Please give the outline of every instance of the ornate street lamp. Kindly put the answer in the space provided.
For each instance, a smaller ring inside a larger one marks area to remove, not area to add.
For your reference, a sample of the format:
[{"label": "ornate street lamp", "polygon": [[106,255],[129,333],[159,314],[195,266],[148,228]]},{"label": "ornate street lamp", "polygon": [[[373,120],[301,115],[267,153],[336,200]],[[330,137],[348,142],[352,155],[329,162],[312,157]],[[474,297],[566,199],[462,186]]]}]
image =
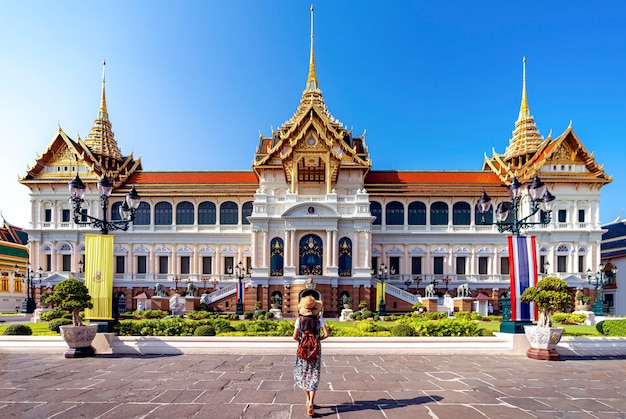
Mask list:
[{"label": "ornate street lamp", "polygon": [[125,200],[119,208],[120,220],[108,220],[107,216],[108,200],[113,190],[113,187],[105,173],[97,185],[101,200],[102,218],[95,217],[88,214],[82,208],[86,187],[77,173],[74,179],[69,183],[70,199],[73,205],[73,219],[75,224],[91,226],[100,230],[101,234],[107,234],[113,230],[121,230],[126,231],[130,223],[134,221],[136,211],[140,204],[140,198],[136,191],[133,185],[130,191],[126,196]]},{"label": "ornate street lamp", "polygon": [[[536,175],[527,189],[532,202],[530,214],[522,218],[519,218],[519,205],[522,195],[522,185],[515,177],[508,187],[509,193],[511,198],[511,202],[500,202],[496,209],[496,222],[499,232],[511,232],[512,235],[516,236],[520,235],[520,231],[528,228],[533,225],[545,225],[550,223],[555,198],[547,189],[546,185],[540,180]],[[492,206],[491,199],[484,190],[477,204],[477,209],[482,216],[481,221],[484,225],[486,222],[485,214],[489,212]],[[537,222],[528,221],[531,217],[535,215],[540,209],[543,214],[541,220]],[[512,214],[513,220],[508,223],[509,214]]]},{"label": "ornate street lamp", "polygon": [[[43,270],[41,267],[35,272],[31,270],[31,265],[29,261],[26,264],[27,271],[26,272],[27,298],[23,301],[22,305],[21,312],[30,314],[33,313],[36,307],[36,301],[35,303],[32,287],[32,282],[34,279],[38,279],[40,283],[43,276]],[[22,283],[24,280],[23,275],[19,273],[19,269],[17,265],[14,265],[14,272],[16,277],[22,276]]]},{"label": "ornate street lamp", "polygon": [[244,310],[243,295],[244,289],[242,286],[242,282],[245,277],[245,270],[243,265],[241,261],[239,261],[235,269],[235,275],[238,281],[237,286],[237,292],[236,315],[244,315]]},{"label": "ornate street lamp", "polygon": [[[595,291],[594,301],[592,304],[592,310],[595,315],[600,316],[604,314],[603,286],[606,285],[608,279],[605,270],[604,271],[605,266],[601,263],[598,271],[594,276],[589,268],[587,274],[588,283],[590,284],[594,283]],[[614,267],[611,271],[614,278],[617,273],[618,268]]]},{"label": "ornate street lamp", "polygon": [[175,275],[172,279],[173,283],[174,281],[175,287],[175,293],[177,293],[177,284],[179,283],[180,279],[178,275]]},{"label": "ornate street lamp", "polygon": [[206,295],[207,289],[207,283],[209,280],[209,278],[204,276],[201,279],[202,283],[203,282],[204,288],[204,292]]},{"label": "ornate street lamp", "polygon": [[446,293],[448,290],[448,284],[450,283],[450,279],[447,275],[443,280],[443,281],[445,285]]},{"label": "ornate street lamp", "polygon": [[213,285],[213,288],[216,289],[218,284],[219,284],[219,279],[216,277],[214,277],[212,281],[211,281]]},{"label": "ornate street lamp", "polygon": [[377,275],[373,275],[375,279],[377,279],[382,283],[380,299],[378,306],[378,316],[386,316],[386,312],[385,293],[384,285],[388,277],[388,270],[384,263],[380,267]]}]

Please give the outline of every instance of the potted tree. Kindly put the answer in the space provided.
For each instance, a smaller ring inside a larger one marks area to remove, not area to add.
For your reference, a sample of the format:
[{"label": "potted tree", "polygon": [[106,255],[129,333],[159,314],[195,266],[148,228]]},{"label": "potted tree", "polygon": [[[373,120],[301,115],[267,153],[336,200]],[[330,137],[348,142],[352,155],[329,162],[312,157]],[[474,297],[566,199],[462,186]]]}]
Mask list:
[{"label": "potted tree", "polygon": [[58,283],[54,288],[52,294],[46,298],[46,302],[55,306],[72,314],[72,326],[60,326],[61,335],[70,348],[65,353],[65,358],[80,358],[96,355],[91,344],[96,335],[98,327],[97,325],[84,325],[80,316],[80,311],[89,308],[93,308],[93,304],[87,287],[80,281],[74,278],[69,278]]},{"label": "potted tree", "polygon": [[281,309],[282,303],[282,299],[280,295],[281,294],[276,293],[270,297],[271,308],[274,309]]},{"label": "potted tree", "polygon": [[343,297],[342,295],[342,304],[344,309],[351,309],[352,307],[353,298],[348,295],[344,295]]},{"label": "potted tree", "polygon": [[539,312],[539,318],[536,326],[524,326],[525,334],[531,345],[527,352],[528,358],[547,360],[558,360],[558,354],[556,351],[556,346],[560,340],[563,332],[563,328],[553,327],[551,317],[556,311],[561,311],[570,305],[572,298],[566,282],[555,276],[548,276],[537,282],[536,286],[527,288],[520,297],[520,301],[527,303],[534,303]]},{"label": "potted tree", "polygon": [[576,296],[576,301],[577,303],[576,307],[576,311],[588,311],[589,307],[590,297],[587,296],[581,293]]}]

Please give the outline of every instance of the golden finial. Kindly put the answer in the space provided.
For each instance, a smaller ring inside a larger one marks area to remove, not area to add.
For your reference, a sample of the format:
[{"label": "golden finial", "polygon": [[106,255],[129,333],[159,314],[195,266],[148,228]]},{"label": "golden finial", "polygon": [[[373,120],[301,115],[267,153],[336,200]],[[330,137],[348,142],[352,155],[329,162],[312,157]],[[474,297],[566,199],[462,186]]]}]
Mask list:
[{"label": "golden finial", "polygon": [[108,119],[108,115],[106,103],[105,86],[105,73],[106,61],[103,60],[102,80],[102,84],[101,101],[100,106],[99,113],[98,117],[101,118]]},{"label": "golden finial", "polygon": [[310,91],[314,91],[318,89],[318,83],[316,75],[315,63],[314,56],[314,8],[312,3],[310,9],[311,15],[311,33],[310,56],[310,60],[309,71],[305,90]]},{"label": "golden finial", "polygon": [[527,58],[523,57],[523,84],[522,97],[519,116],[519,121],[530,117],[530,113],[527,99],[526,86],[526,59]]}]

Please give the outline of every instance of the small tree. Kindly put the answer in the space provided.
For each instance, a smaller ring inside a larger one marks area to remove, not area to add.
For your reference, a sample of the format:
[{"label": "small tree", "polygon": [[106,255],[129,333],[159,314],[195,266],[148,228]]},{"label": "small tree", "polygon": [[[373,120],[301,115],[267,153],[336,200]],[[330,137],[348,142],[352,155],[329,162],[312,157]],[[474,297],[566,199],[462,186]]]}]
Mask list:
[{"label": "small tree", "polygon": [[569,292],[567,283],[559,278],[554,276],[547,276],[539,281],[535,287],[530,287],[525,290],[520,297],[520,301],[527,303],[534,302],[540,313],[538,323],[538,327],[552,327],[552,323],[551,316],[557,311],[562,310],[570,304],[572,298]]},{"label": "small tree", "polygon": [[46,298],[46,302],[52,304],[57,307],[72,314],[73,326],[82,326],[82,319],[79,314],[81,310],[93,308],[92,298],[89,294],[88,288],[80,281],[74,278],[69,278],[60,282],[55,286],[51,295]]}]

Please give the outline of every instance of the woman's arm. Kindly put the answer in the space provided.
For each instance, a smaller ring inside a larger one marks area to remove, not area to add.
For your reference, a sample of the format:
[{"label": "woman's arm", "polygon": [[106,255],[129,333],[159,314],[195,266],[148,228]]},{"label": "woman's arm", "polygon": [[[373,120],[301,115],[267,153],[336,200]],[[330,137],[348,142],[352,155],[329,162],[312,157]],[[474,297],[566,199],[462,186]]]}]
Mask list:
[{"label": "woman's arm", "polygon": [[299,342],[299,336],[300,332],[298,328],[295,328],[294,331],[293,338],[294,340]]},{"label": "woman's arm", "polygon": [[320,336],[320,340],[323,340],[329,337],[329,333],[327,328],[326,325],[324,325],[321,330],[323,331],[323,335]]}]

